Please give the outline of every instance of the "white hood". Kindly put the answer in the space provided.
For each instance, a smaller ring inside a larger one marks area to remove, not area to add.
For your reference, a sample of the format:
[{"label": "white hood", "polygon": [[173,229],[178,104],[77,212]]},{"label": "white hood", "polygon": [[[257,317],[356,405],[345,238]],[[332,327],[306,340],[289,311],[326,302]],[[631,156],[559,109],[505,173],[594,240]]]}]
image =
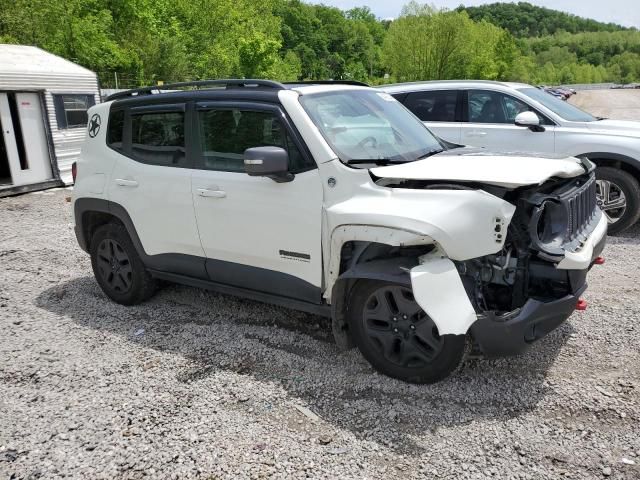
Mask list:
[{"label": "white hood", "polygon": [[594,133],[600,133],[608,135],[626,136],[640,138],[640,122],[633,121],[605,119],[593,122],[587,122],[583,124]]},{"label": "white hood", "polygon": [[581,161],[575,158],[554,158],[550,156],[535,156],[530,154],[512,153],[496,153],[475,149],[462,148],[448,151],[417,161],[394,165],[372,168],[371,172],[377,177],[381,178],[475,182],[510,188],[532,185],[538,185],[553,177],[570,178],[586,173]]}]

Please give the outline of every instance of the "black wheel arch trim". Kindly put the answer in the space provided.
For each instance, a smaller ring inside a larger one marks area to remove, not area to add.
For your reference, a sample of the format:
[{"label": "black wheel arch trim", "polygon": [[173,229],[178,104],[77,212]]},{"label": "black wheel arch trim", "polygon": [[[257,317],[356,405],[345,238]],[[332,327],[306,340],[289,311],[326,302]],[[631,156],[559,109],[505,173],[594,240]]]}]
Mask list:
[{"label": "black wheel arch trim", "polygon": [[75,228],[76,234],[80,247],[89,253],[89,241],[87,227],[84,223],[84,214],[91,212],[105,213],[114,217],[122,223],[127,231],[138,254],[147,268],[181,274],[203,279],[208,279],[207,275],[204,258],[183,254],[168,254],[148,255],[144,249],[132,220],[127,211],[122,205],[105,199],[89,198],[79,198],[74,203]]},{"label": "black wheel arch trim", "polygon": [[608,152],[590,152],[577,155],[574,157],[585,157],[598,165],[596,161],[600,160],[618,162],[623,163],[633,169],[636,173],[636,177],[640,177],[640,159],[636,159],[632,157],[626,155]]},{"label": "black wheel arch trim", "polygon": [[411,287],[411,279],[408,270],[417,265],[417,259],[409,257],[393,257],[391,258],[378,259],[353,265],[338,277],[332,288],[331,303],[332,332],[337,345],[342,350],[347,350],[355,347],[349,328],[347,317],[350,293],[357,280],[376,280],[397,283]]}]

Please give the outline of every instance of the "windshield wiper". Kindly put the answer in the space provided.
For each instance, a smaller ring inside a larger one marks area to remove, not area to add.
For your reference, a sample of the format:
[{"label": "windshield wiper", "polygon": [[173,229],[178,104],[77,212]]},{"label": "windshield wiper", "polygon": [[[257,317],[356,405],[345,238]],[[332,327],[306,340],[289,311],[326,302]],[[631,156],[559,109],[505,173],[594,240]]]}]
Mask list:
[{"label": "windshield wiper", "polygon": [[434,149],[426,152],[426,154],[412,160],[407,160],[401,159],[397,160],[393,160],[389,158],[381,158],[375,159],[371,158],[351,159],[345,161],[345,163],[353,165],[358,164],[369,164],[382,165],[408,163],[419,160],[425,159],[433,155],[440,153],[446,149],[438,148],[440,149]]},{"label": "windshield wiper", "polygon": [[349,159],[344,163],[352,165],[359,164],[368,164],[383,165],[387,165],[391,163],[405,163],[401,161],[401,162],[394,161],[388,158],[376,159],[370,159],[363,158],[361,159]]},{"label": "windshield wiper", "polygon": [[422,160],[427,158],[433,155],[440,153],[444,151],[444,149],[440,148],[442,149],[434,149],[429,151],[424,155],[415,159],[414,161]]}]

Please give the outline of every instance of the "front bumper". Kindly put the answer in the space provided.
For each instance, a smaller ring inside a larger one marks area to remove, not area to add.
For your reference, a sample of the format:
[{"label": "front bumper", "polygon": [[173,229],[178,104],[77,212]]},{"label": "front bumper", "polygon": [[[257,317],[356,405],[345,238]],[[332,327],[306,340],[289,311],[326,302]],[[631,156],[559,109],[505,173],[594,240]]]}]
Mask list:
[{"label": "front bumper", "polygon": [[470,330],[473,338],[485,356],[506,356],[519,354],[525,350],[529,345],[543,337],[564,323],[574,311],[580,295],[584,292],[587,286],[585,283],[580,290],[574,294],[568,295],[561,299],[545,302],[530,298],[517,313],[506,321],[500,321],[493,317],[481,317],[472,326]]},{"label": "front bumper", "polygon": [[601,213],[599,221],[592,233],[585,241],[581,248],[575,252],[566,252],[564,258],[557,264],[557,269],[580,270],[589,268],[592,263],[594,258],[598,256],[602,251],[604,247],[607,231],[608,222],[605,215]]},{"label": "front bumper", "polygon": [[504,317],[500,318],[493,316],[480,316],[470,329],[471,334],[483,354],[490,357],[516,355],[526,350],[529,345],[542,338],[565,322],[575,310],[580,297],[587,288],[586,277],[595,260],[603,251],[607,236],[602,236],[598,240],[590,243],[588,247],[591,257],[586,260],[587,267],[581,270],[571,269],[568,274],[570,294],[558,299],[545,300],[529,298],[521,308]]}]

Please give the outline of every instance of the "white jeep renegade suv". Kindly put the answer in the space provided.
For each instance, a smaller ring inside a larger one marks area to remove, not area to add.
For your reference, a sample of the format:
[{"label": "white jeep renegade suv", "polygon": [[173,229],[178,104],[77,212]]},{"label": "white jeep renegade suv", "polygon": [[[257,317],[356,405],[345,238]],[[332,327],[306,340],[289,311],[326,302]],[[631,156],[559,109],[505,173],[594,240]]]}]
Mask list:
[{"label": "white jeep renegade suv", "polygon": [[75,229],[80,246],[90,254],[96,279],[110,299],[129,306],[152,296],[159,278],[330,316],[338,345],[345,348],[355,344],[374,367],[385,374],[411,382],[432,382],[444,378],[460,364],[468,345],[486,355],[515,354],[562,323],[577,308],[585,307],[579,297],[585,289],[587,272],[601,258],[608,222],[596,205],[596,187],[592,164],[587,160],[494,155],[463,148],[450,149],[394,98],[384,92],[354,84],[284,84],[263,80],[217,80],[171,86],[140,89],[119,94],[90,109],[88,135],[78,164],[74,198]]},{"label": "white jeep renegade suv", "polygon": [[620,121],[597,118],[558,98],[530,85],[487,81],[432,81],[385,86],[381,88],[404,104],[437,135],[449,142],[479,147],[486,147],[494,151],[521,152],[536,152],[566,156],[586,157],[596,164],[597,190],[598,203],[608,220],[610,233],[617,233],[636,223],[640,216],[640,122]]}]

